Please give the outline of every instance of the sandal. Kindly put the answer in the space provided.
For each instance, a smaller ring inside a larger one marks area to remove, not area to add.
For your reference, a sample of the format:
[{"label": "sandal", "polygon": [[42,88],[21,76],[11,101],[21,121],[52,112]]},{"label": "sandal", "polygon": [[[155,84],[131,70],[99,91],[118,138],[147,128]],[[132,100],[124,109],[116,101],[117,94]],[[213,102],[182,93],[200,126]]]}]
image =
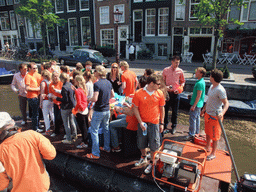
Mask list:
[{"label": "sandal", "polygon": [[111,152],[106,150],[102,147],[98,148],[102,151],[104,151],[108,153],[109,153]]},{"label": "sandal", "polygon": [[205,152],[205,150],[208,151],[206,152],[210,152],[210,150],[206,150],[206,148],[204,151],[203,149],[199,149],[196,151],[201,152]]},{"label": "sandal", "polygon": [[86,154],[86,156],[87,158],[96,160],[100,158],[101,157],[96,156],[91,153],[90,154]]},{"label": "sandal", "polygon": [[210,156],[207,156],[206,160],[209,161],[210,161],[216,158],[216,156],[212,155],[208,155]]}]

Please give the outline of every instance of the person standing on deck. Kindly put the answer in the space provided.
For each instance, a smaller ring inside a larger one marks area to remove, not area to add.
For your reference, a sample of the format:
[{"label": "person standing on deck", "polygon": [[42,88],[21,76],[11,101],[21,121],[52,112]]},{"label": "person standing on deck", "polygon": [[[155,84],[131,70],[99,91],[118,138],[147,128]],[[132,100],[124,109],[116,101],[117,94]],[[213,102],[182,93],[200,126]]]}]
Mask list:
[{"label": "person standing on deck", "polygon": [[[160,146],[160,135],[163,131],[164,125],[164,119],[165,111],[164,113],[165,98],[163,92],[159,89],[160,83],[160,77],[155,74],[153,74],[147,78],[147,85],[143,88],[139,89],[135,94],[132,102],[134,106],[134,113],[139,123],[137,133],[138,147],[141,152],[141,158],[134,166],[140,166],[147,163],[146,149],[149,145],[151,156],[153,157],[154,152],[158,150]],[[144,172],[148,175],[152,170],[152,159],[147,167]],[[147,131],[146,135],[142,132]]]},{"label": "person standing on deck", "polygon": [[206,146],[206,151],[210,153],[210,144],[211,140],[213,141],[213,145],[211,153],[207,157],[208,161],[212,160],[216,158],[215,153],[216,153],[217,145],[221,135],[221,128],[219,123],[218,120],[219,119],[223,120],[224,115],[228,109],[229,107],[229,103],[227,97],[226,91],[222,85],[220,83],[223,78],[223,74],[220,70],[216,69],[212,69],[210,77],[210,81],[212,84],[209,89],[208,92],[208,98],[206,103],[201,112],[201,116],[204,116],[205,120],[205,129],[207,145]]},{"label": "person standing on deck", "polygon": [[164,81],[167,87],[167,90],[169,94],[169,99],[166,103],[165,107],[165,111],[164,128],[166,133],[168,132],[167,129],[168,124],[169,120],[168,113],[170,106],[172,109],[172,116],[171,120],[172,124],[171,126],[172,128],[171,133],[173,134],[176,132],[177,120],[179,105],[180,99],[180,95],[179,95],[183,90],[185,83],[184,73],[182,69],[179,68],[180,61],[180,57],[178,56],[173,56],[171,61],[172,65],[170,67],[166,67],[163,71],[163,75]]},{"label": "person standing on deck", "polygon": [[27,122],[27,98],[26,96],[27,92],[25,88],[25,77],[27,73],[27,65],[23,63],[21,64],[19,64],[19,72],[14,75],[12,82],[11,87],[14,92],[18,93],[19,102],[19,106],[22,116],[23,122],[22,120],[21,125],[25,125]]}]

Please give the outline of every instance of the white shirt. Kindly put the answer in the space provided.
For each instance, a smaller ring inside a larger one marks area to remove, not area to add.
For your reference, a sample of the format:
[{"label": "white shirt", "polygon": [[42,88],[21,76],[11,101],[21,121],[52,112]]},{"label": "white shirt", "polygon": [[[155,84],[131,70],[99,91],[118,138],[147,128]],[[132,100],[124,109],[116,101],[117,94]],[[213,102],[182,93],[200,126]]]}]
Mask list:
[{"label": "white shirt", "polygon": [[11,87],[14,92],[18,92],[19,95],[23,97],[26,97],[27,91],[25,89],[25,75],[23,78],[20,72],[16,73],[15,72],[13,79],[11,86]]},{"label": "white shirt", "polygon": [[133,45],[132,44],[129,48],[129,54],[134,54],[135,49]]}]

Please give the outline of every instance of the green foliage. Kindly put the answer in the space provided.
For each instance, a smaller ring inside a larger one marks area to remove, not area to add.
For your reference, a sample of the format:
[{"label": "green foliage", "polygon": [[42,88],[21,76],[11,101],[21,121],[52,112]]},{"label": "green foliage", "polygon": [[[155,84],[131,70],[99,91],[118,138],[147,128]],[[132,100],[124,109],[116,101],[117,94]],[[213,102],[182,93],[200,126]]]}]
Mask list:
[{"label": "green foliage", "polygon": [[137,58],[140,59],[152,59],[153,55],[151,51],[149,50],[141,50],[143,51],[138,51],[137,54]]},{"label": "green foliage", "polygon": [[102,53],[103,56],[107,57],[111,57],[115,55],[116,53],[115,49],[111,48],[112,47],[102,46],[99,46],[95,47],[95,50],[97,50]]}]

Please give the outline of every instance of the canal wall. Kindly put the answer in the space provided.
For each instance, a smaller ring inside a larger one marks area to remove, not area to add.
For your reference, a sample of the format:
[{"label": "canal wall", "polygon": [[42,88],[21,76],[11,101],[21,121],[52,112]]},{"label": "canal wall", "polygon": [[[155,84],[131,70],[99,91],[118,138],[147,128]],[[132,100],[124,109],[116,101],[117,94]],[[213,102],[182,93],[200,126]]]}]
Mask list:
[{"label": "canal wall", "polygon": [[[227,91],[228,99],[244,101],[248,101],[255,100],[256,98],[256,84],[244,83],[239,83],[223,80],[221,83]],[[18,72],[18,65],[23,62],[21,61],[1,60],[0,61],[0,66],[1,68],[5,67],[8,70],[16,69]],[[186,82],[185,84],[184,91],[191,92],[193,91],[193,88],[197,80],[198,79],[192,78],[186,78]],[[205,80],[206,84],[206,94],[211,84],[208,78]]]}]

